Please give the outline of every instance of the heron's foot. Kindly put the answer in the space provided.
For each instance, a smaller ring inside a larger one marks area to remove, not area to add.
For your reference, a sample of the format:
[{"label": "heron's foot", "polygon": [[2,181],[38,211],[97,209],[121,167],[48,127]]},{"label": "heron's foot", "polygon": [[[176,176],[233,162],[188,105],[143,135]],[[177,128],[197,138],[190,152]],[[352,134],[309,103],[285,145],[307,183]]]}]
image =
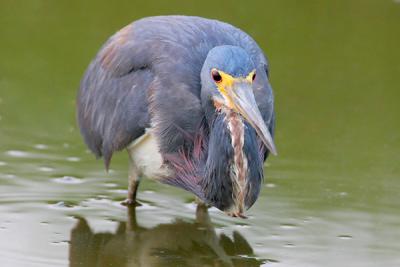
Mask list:
[{"label": "heron's foot", "polygon": [[238,217],[243,219],[247,219],[248,217],[243,214],[244,213],[238,212],[226,212],[227,215],[233,217]]},{"label": "heron's foot", "polygon": [[121,205],[129,207],[137,207],[143,205],[135,199],[129,199],[129,198],[121,202]]}]

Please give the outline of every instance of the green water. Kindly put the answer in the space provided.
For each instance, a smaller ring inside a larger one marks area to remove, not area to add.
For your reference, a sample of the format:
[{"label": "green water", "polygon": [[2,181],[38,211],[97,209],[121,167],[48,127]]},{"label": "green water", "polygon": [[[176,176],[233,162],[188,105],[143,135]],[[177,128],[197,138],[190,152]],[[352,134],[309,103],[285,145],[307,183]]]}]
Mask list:
[{"label": "green water", "polygon": [[[106,1],[20,1],[2,0],[0,7],[0,266],[283,266],[400,266],[400,154],[400,2],[396,0],[328,1],[244,1],[236,3],[225,1],[138,1],[121,1],[117,4]],[[230,218],[215,209],[196,211],[192,196],[180,190],[148,181],[142,182],[139,195],[142,206],[129,211],[118,202],[126,197],[127,156],[123,152],[114,158],[111,172],[106,175],[101,161],[96,161],[83,144],[75,123],[75,94],[83,72],[101,44],[114,32],[135,19],[156,14],[186,14],[217,18],[241,27],[253,36],[268,55],[271,65],[271,78],[276,97],[277,126],[276,139],[279,155],[270,159],[266,165],[266,179],[262,194],[246,220]]]}]

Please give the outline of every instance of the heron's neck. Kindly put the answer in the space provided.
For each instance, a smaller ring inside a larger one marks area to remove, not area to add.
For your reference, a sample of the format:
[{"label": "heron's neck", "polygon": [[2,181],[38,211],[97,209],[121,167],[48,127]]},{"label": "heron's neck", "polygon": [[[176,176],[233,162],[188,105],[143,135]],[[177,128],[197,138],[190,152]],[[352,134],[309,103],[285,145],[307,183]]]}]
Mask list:
[{"label": "heron's neck", "polygon": [[[213,205],[225,211],[242,213],[249,202],[246,198],[250,187],[248,183],[251,172],[248,166],[256,166],[253,164],[249,165],[248,160],[249,152],[252,148],[255,153],[259,150],[252,146],[257,143],[245,139],[251,138],[255,138],[255,135],[246,136],[250,132],[239,114],[227,109],[216,114],[210,126],[208,153],[204,176],[202,183],[203,191],[206,198]],[[254,158],[254,154],[249,156]]]},{"label": "heron's neck", "polygon": [[234,205],[232,205],[232,209],[237,211],[240,213],[244,213],[245,203],[245,196],[247,188],[247,182],[248,164],[247,157],[244,151],[245,125],[240,115],[230,110],[226,110],[225,113],[226,115],[225,120],[228,128],[232,146],[233,152],[233,158],[230,163],[230,173],[229,177],[231,181],[232,185],[232,192],[234,203]]},{"label": "heron's neck", "polygon": [[205,202],[214,206],[233,215],[241,213],[244,208],[248,208],[254,203],[258,196],[261,182],[263,177],[262,167],[263,161],[261,154],[260,146],[253,128],[245,123],[238,114],[226,112],[216,112],[212,118],[199,129],[199,138],[196,138],[192,154],[176,153],[164,155],[164,159],[174,171],[172,176],[165,177],[162,182],[180,187],[195,194]]}]

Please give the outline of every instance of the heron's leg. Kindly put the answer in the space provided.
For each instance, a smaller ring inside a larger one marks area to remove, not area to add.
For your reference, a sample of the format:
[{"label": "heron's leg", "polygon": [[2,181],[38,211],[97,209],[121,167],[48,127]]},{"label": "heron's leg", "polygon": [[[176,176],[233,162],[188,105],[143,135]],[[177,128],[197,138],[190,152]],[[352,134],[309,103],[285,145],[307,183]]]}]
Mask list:
[{"label": "heron's leg", "polygon": [[196,221],[201,224],[206,225],[211,223],[208,212],[208,208],[211,206],[207,204],[198,197],[196,196],[194,201],[197,205],[196,212]]},{"label": "heron's leg", "polygon": [[195,196],[194,203],[198,205],[205,205],[206,207],[206,205],[199,197]]},{"label": "heron's leg", "polygon": [[128,150],[129,155],[129,159],[128,184],[128,198],[121,204],[126,205],[137,205],[138,203],[136,200],[136,198],[138,187],[140,183],[140,173],[133,159]]},{"label": "heron's leg", "polygon": [[208,213],[208,206],[202,201],[198,203],[196,210],[196,219],[197,223],[199,223],[203,225],[211,225],[211,221],[210,217]]}]

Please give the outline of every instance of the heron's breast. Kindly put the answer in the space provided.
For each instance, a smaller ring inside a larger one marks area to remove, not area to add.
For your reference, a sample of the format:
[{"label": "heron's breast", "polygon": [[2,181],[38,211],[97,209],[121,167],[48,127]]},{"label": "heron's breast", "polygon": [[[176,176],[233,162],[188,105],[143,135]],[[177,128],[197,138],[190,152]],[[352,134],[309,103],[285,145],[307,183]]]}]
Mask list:
[{"label": "heron's breast", "polygon": [[147,129],[144,135],[132,142],[128,147],[128,151],[131,158],[141,174],[151,179],[157,179],[168,174],[168,170],[163,164],[162,156],[159,151],[159,147],[155,138],[151,130]]}]

